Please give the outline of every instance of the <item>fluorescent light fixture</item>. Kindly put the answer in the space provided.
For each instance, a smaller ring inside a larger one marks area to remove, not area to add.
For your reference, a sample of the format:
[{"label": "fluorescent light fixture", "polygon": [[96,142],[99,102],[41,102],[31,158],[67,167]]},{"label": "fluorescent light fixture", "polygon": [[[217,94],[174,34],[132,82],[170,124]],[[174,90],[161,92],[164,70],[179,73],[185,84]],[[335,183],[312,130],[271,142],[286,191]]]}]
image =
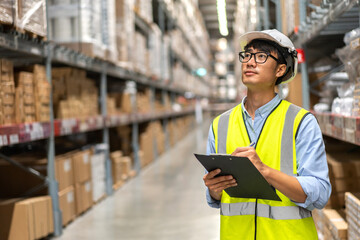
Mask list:
[{"label": "fluorescent light fixture", "polygon": [[221,35],[223,36],[227,36],[228,34],[227,22],[226,9],[226,1],[224,0],[217,0],[217,10],[219,26],[219,30]]}]

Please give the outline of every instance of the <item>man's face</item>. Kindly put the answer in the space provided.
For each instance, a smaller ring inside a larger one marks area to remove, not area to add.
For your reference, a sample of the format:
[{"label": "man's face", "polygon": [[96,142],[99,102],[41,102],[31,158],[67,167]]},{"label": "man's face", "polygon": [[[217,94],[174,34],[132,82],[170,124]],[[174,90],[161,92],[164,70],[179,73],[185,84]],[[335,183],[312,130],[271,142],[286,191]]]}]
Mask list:
[{"label": "man's face", "polygon": [[[267,88],[275,86],[276,79],[283,75],[278,74],[279,67],[285,64],[278,64],[274,58],[268,57],[265,63],[260,64],[255,62],[255,57],[253,54],[249,62],[242,63],[242,80],[245,86],[249,88],[256,87],[257,89],[262,88]],[[250,47],[246,52],[255,53],[262,51]],[[278,59],[277,53],[271,51],[271,55]]]}]

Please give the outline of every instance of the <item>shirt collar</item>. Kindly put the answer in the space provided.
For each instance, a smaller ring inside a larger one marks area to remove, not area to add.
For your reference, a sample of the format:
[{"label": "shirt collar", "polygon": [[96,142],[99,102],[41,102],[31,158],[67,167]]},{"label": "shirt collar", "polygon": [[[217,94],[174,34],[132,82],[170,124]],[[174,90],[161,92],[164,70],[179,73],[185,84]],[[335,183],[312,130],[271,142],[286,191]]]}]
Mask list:
[{"label": "shirt collar", "polygon": [[[255,117],[258,113],[259,116],[263,118],[267,117],[274,108],[279,104],[282,99],[280,97],[277,93],[275,93],[275,97],[270,101],[256,110],[255,113]],[[246,118],[251,118],[250,114],[248,112],[245,107],[246,98],[248,98],[245,96],[242,101],[242,108]]]}]

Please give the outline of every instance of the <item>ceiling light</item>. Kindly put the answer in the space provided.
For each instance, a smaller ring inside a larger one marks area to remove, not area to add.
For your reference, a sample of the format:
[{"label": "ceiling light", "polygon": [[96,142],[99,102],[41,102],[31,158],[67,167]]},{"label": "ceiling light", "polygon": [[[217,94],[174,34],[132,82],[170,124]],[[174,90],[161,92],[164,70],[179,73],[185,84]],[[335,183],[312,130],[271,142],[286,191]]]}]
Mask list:
[{"label": "ceiling light", "polygon": [[226,9],[226,1],[224,0],[217,0],[217,10],[219,26],[219,30],[221,35],[223,36],[227,36],[228,34],[227,22]]},{"label": "ceiling light", "polygon": [[227,40],[224,38],[219,38],[217,43],[218,45],[218,50],[219,50],[221,51],[226,49],[227,47]]}]

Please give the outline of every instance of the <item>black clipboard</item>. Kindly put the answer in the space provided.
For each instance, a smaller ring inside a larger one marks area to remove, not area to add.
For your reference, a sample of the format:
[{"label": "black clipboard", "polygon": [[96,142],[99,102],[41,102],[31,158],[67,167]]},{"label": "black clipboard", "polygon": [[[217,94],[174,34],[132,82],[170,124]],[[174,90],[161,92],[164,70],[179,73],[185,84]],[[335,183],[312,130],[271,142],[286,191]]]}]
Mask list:
[{"label": "black clipboard", "polygon": [[239,157],[228,155],[208,155],[194,154],[198,160],[205,168],[209,172],[216,169],[221,169],[221,173],[217,176],[231,175],[235,178],[238,185],[234,187],[227,188],[225,191],[228,195],[232,197],[245,198],[254,198],[281,201],[280,197],[276,193],[275,189],[271,186],[257,169],[248,158],[244,157]]}]

